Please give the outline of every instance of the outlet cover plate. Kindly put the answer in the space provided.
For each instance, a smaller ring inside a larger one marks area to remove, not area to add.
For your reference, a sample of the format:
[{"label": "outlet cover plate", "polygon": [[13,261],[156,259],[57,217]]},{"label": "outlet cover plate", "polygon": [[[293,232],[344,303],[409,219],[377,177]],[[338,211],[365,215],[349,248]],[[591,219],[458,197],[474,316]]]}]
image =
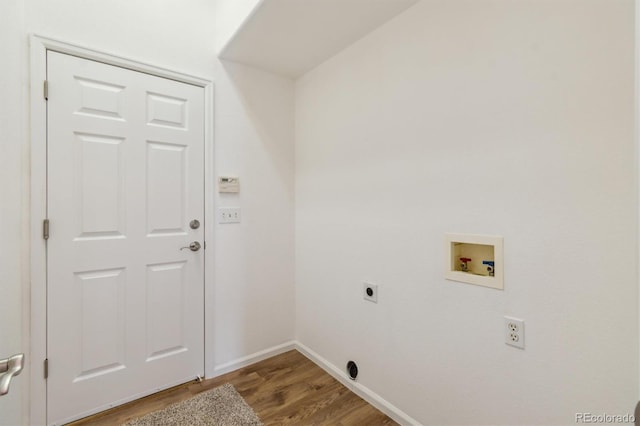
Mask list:
[{"label": "outlet cover plate", "polygon": [[525,347],[525,333],[524,320],[506,316],[504,318],[504,336],[506,344],[517,348],[524,349]]}]

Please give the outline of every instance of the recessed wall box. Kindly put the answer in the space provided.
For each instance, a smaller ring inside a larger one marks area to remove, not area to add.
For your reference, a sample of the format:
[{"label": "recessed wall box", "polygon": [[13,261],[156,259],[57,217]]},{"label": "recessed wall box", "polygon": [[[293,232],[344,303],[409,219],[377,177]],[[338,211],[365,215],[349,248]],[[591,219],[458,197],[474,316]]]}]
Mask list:
[{"label": "recessed wall box", "polygon": [[220,193],[239,193],[239,177],[218,177],[218,189]]},{"label": "recessed wall box", "polygon": [[503,269],[504,264],[503,255],[503,238],[498,236],[463,234],[445,234],[445,279],[503,290],[504,286]]}]

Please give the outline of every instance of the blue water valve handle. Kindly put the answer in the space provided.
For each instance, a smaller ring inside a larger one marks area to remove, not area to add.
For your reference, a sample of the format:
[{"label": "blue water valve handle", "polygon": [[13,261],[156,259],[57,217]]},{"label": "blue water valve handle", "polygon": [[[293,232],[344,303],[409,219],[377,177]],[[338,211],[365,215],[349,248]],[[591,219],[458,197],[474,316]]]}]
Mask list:
[{"label": "blue water valve handle", "polygon": [[487,265],[487,271],[489,274],[489,276],[494,276],[494,269],[495,262],[493,261],[482,261],[483,266],[484,265]]}]

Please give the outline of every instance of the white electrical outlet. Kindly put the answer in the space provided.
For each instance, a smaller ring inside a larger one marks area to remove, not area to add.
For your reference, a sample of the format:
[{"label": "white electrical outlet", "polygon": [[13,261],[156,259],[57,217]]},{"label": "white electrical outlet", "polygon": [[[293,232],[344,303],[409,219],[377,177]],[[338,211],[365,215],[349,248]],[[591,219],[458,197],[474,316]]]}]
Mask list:
[{"label": "white electrical outlet", "polygon": [[241,222],[240,208],[218,208],[218,223],[222,224],[239,223]]},{"label": "white electrical outlet", "polygon": [[363,297],[365,300],[377,303],[378,291],[378,286],[375,284],[364,282],[363,285]]},{"label": "white electrical outlet", "polygon": [[524,320],[504,316],[504,328],[505,344],[516,347],[524,350],[525,344],[525,335]]}]

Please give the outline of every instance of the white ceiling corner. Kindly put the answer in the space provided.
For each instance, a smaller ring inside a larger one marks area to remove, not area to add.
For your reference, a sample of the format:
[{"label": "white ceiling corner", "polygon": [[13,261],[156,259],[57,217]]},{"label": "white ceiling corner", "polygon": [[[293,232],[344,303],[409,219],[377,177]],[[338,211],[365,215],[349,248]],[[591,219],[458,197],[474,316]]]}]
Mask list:
[{"label": "white ceiling corner", "polygon": [[348,46],[418,2],[420,0],[264,0],[258,4],[256,8],[221,51],[220,58],[253,66],[293,78],[297,78],[317,66]]}]

